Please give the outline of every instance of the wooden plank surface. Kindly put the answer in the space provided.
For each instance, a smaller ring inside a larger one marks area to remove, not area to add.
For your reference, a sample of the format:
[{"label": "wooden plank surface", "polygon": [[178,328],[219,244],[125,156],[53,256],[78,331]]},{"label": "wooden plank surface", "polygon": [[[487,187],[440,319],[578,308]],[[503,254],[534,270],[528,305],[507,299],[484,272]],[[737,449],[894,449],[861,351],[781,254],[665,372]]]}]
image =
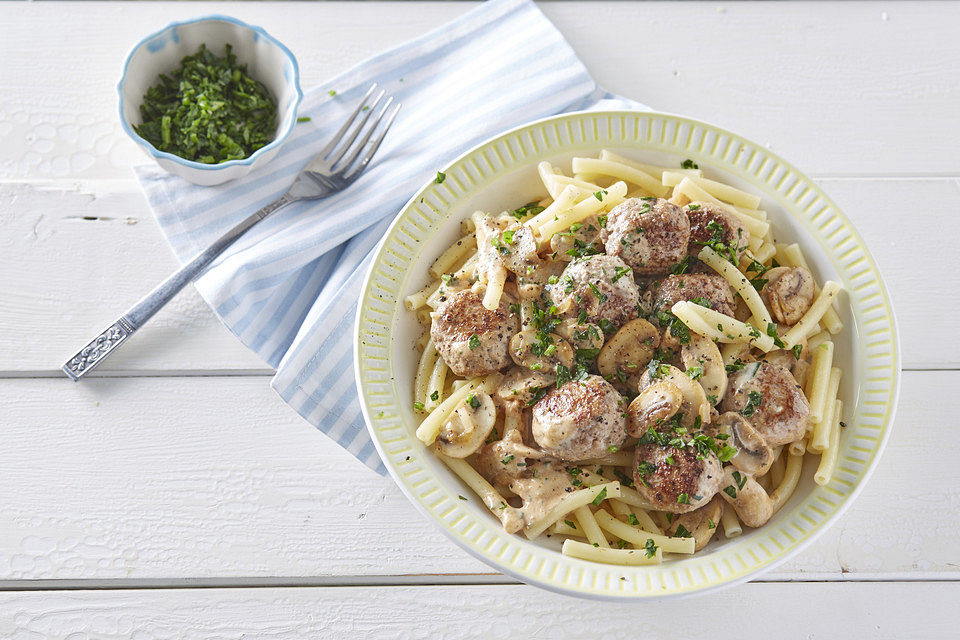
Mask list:
[{"label": "wooden plank surface", "polygon": [[865,638],[884,640],[956,638],[953,609],[960,594],[960,583],[911,584],[907,590],[902,583],[862,583],[858,584],[817,584],[815,590],[804,584],[752,584],[699,598],[635,605],[581,601],[523,586],[440,586],[430,587],[162,590],[0,593],[0,633],[3,637],[60,640],[135,638],[144,640],[205,637],[221,639],[249,638],[294,640],[324,638],[543,638],[610,639],[734,637],[744,640]]},{"label": "wooden plank surface", "polygon": [[[540,7],[568,39],[602,86],[664,110],[702,118],[768,145],[806,171],[821,175],[955,175],[960,174],[960,147],[954,144],[948,115],[960,109],[960,41],[955,36],[960,4],[946,2],[726,3],[543,2]],[[118,130],[115,86],[126,51],[143,36],[171,21],[211,13],[226,13],[262,26],[290,47],[299,59],[303,86],[308,88],[372,55],[421,34],[465,12],[474,3],[412,2],[401,5],[381,2],[265,3],[43,3],[5,3],[3,20],[19,27],[4,34],[4,64],[0,72],[0,134],[26,143],[0,147],[0,177],[129,177],[129,164],[143,157]],[[63,57],[71,58],[70,74],[65,82]],[[69,54],[60,44],[70,41]]]},{"label": "wooden plank surface", "polygon": [[[764,143],[816,178],[853,221],[881,266],[898,314],[905,372],[898,421],[878,471],[848,513],[810,549],[756,583],[696,600],[658,605],[656,610],[582,602],[511,584],[462,585],[508,581],[449,542],[414,510],[389,479],[378,478],[285,407],[267,386],[269,371],[222,327],[192,289],[185,292],[97,373],[104,377],[78,386],[58,377],[61,361],[175,266],[128,167],[146,160],[116,125],[114,87],[123,57],[138,38],[170,21],[217,11],[261,25],[289,45],[299,58],[305,88],[465,12],[473,2],[198,3],[0,3],[0,23],[11,26],[0,41],[0,318],[0,484],[0,589],[138,587],[111,591],[0,592],[0,638],[218,637],[429,636],[539,637],[558,624],[572,637],[699,637],[713,628],[747,638],[800,637],[955,637],[960,517],[960,470],[953,460],[953,424],[960,408],[960,346],[948,339],[960,309],[954,240],[960,236],[960,150],[955,143],[960,94],[959,4],[942,2],[740,3],[545,2],[540,4],[604,87],[661,109],[702,118]],[[154,586],[279,584],[325,585],[313,588],[143,589]],[[731,617],[746,603],[763,614],[762,624]],[[403,587],[334,586],[409,583]]]},{"label": "wooden plank surface", "polygon": [[[490,574],[491,570],[447,541],[401,494],[391,479],[378,477],[296,416],[258,377],[149,378],[96,379],[81,385],[58,379],[0,381],[0,415],[4,416],[3,446],[0,450],[0,481],[5,497],[0,535],[0,580],[8,586],[17,580],[142,580],[290,577],[344,585],[357,577],[414,576],[429,583],[432,574]],[[943,576],[959,579],[955,532],[960,526],[960,471],[948,446],[954,426],[942,416],[960,414],[960,372],[910,372],[905,375],[898,422],[876,474],[845,517],[808,550],[768,576],[772,579],[868,579]]]}]

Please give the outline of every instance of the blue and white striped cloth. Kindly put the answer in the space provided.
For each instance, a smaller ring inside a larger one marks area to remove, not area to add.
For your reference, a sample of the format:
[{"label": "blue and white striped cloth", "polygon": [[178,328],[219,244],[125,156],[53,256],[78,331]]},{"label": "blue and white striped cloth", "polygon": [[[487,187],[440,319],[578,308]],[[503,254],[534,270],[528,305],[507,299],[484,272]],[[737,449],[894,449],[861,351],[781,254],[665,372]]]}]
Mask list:
[{"label": "blue and white striped cloth", "polygon": [[529,0],[493,0],[436,30],[367,61],[305,94],[299,113],[312,119],[299,125],[267,168],[216,188],[194,186],[149,164],[135,169],[165,236],[181,262],[189,259],[242,218],[280,196],[298,172],[335,132],[372,82],[377,82],[404,105],[369,170],[349,189],[321,201],[296,203],[279,211],[248,232],[195,283],[199,291],[228,328],[278,372],[271,385],[298,413],[376,471],[386,473],[362,420],[352,364],[352,333],[359,290],[372,251],[392,220],[416,189],[462,152],[497,133],[532,120],[563,112],[597,108],[645,108],[599,89],[564,38]]}]

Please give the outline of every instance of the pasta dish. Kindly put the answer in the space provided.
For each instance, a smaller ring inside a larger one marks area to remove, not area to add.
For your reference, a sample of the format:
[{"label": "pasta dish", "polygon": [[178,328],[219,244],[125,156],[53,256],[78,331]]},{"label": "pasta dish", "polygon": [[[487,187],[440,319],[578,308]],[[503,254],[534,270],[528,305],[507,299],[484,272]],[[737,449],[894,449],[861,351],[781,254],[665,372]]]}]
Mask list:
[{"label": "pasta dish", "polygon": [[416,434],[476,495],[508,532],[561,538],[563,554],[604,563],[637,565],[661,563],[665,554],[692,554],[706,546],[721,527],[726,538],[765,524],[795,492],[805,455],[820,456],[814,481],[827,484],[836,465],[842,423],[841,370],[833,362],[834,340],[843,326],[834,304],[842,288],[834,281],[817,282],[797,244],[776,243],[760,197],[708,177],[689,159],[677,169],[643,164],[605,150],[597,158],[575,157],[567,174],[546,161],[537,166],[543,185],[542,198],[503,213],[476,212],[461,224],[463,236],[439,256],[429,269],[432,281],[404,301],[425,329],[416,347],[422,351],[415,377],[413,406],[422,418]]}]

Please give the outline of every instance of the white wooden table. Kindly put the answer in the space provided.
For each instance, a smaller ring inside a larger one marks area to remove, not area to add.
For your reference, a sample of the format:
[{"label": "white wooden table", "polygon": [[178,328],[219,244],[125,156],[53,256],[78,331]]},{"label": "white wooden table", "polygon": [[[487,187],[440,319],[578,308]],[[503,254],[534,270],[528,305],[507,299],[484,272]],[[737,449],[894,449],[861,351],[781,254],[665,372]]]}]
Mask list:
[{"label": "white wooden table", "polygon": [[[693,601],[631,607],[583,602],[518,585],[458,550],[417,513],[389,480],[374,475],[288,409],[268,387],[271,372],[225,330],[192,290],[183,294],[90,379],[74,385],[57,371],[64,358],[176,266],[128,167],[145,159],[117,126],[114,86],[124,54],[139,37],[173,19],[218,11],[265,27],[296,52],[306,88],[381,50],[443,23],[471,6],[461,2],[234,4],[0,2],[0,355],[0,638],[365,637],[539,636],[558,623],[573,637],[684,637],[735,628],[740,638],[793,637],[956,637],[960,588],[960,481],[956,426],[960,410],[960,357],[957,241],[960,237],[960,5],[933,3],[767,4],[551,3],[542,5],[604,87],[658,107],[714,122],[772,147],[818,180],[857,226],[882,267],[898,313],[905,367],[898,418],[887,450],[870,484],[846,516],[806,552],[755,583]],[[732,616],[742,602],[764,613],[748,622]],[[510,625],[493,625],[491,615],[506,615]]]}]

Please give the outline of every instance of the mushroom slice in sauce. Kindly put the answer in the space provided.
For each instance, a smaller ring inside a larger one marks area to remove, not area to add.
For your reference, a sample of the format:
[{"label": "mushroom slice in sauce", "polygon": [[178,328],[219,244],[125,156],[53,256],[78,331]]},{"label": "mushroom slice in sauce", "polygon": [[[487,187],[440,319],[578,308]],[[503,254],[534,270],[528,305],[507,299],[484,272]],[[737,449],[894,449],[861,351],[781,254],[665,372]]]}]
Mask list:
[{"label": "mushroom slice in sauce", "polygon": [[693,511],[687,513],[674,516],[666,531],[667,535],[673,536],[686,533],[681,537],[693,537],[695,541],[695,551],[699,551],[711,540],[719,525],[723,506],[723,502],[716,494],[708,504]]},{"label": "mushroom slice in sauce", "polygon": [[646,433],[650,428],[656,429],[658,425],[668,420],[679,411],[683,402],[683,395],[680,389],[670,381],[659,380],[653,384],[645,388],[630,404],[627,411],[627,432],[630,436],[639,437]]},{"label": "mushroom slice in sauce", "polygon": [[767,473],[775,458],[774,451],[766,442],[761,434],[755,430],[748,420],[736,412],[726,412],[717,419],[718,431],[732,437],[727,442],[739,451],[730,461],[732,465],[742,472],[757,477],[762,476]]},{"label": "mushroom slice in sauce", "polygon": [[700,384],[676,367],[666,364],[660,364],[654,367],[648,367],[643,374],[637,390],[642,393],[659,380],[669,382],[676,386],[681,392],[683,399],[681,407],[681,424],[686,427],[691,427],[698,415],[703,425],[709,424],[711,420],[710,405]]},{"label": "mushroom slice in sauce", "polygon": [[660,342],[660,335],[658,329],[644,319],[636,319],[627,323],[616,332],[601,349],[597,359],[597,365],[600,372],[606,379],[617,382],[635,389],[644,370],[652,358]]},{"label": "mushroom slice in sauce", "polygon": [[478,393],[467,397],[453,412],[438,434],[436,444],[438,451],[446,456],[454,458],[465,458],[478,450],[490,434],[496,421],[496,407],[491,397],[484,393]]},{"label": "mushroom slice in sauce", "polygon": [[686,369],[686,373],[698,381],[711,405],[715,405],[722,399],[726,392],[728,380],[723,360],[717,345],[710,339],[695,333],[690,333],[690,341],[681,347],[681,358]]},{"label": "mushroom slice in sauce", "polygon": [[788,325],[796,324],[813,304],[815,288],[813,276],[805,267],[779,267],[771,269],[764,274],[767,280],[761,291],[761,295],[769,310],[776,321]]}]

